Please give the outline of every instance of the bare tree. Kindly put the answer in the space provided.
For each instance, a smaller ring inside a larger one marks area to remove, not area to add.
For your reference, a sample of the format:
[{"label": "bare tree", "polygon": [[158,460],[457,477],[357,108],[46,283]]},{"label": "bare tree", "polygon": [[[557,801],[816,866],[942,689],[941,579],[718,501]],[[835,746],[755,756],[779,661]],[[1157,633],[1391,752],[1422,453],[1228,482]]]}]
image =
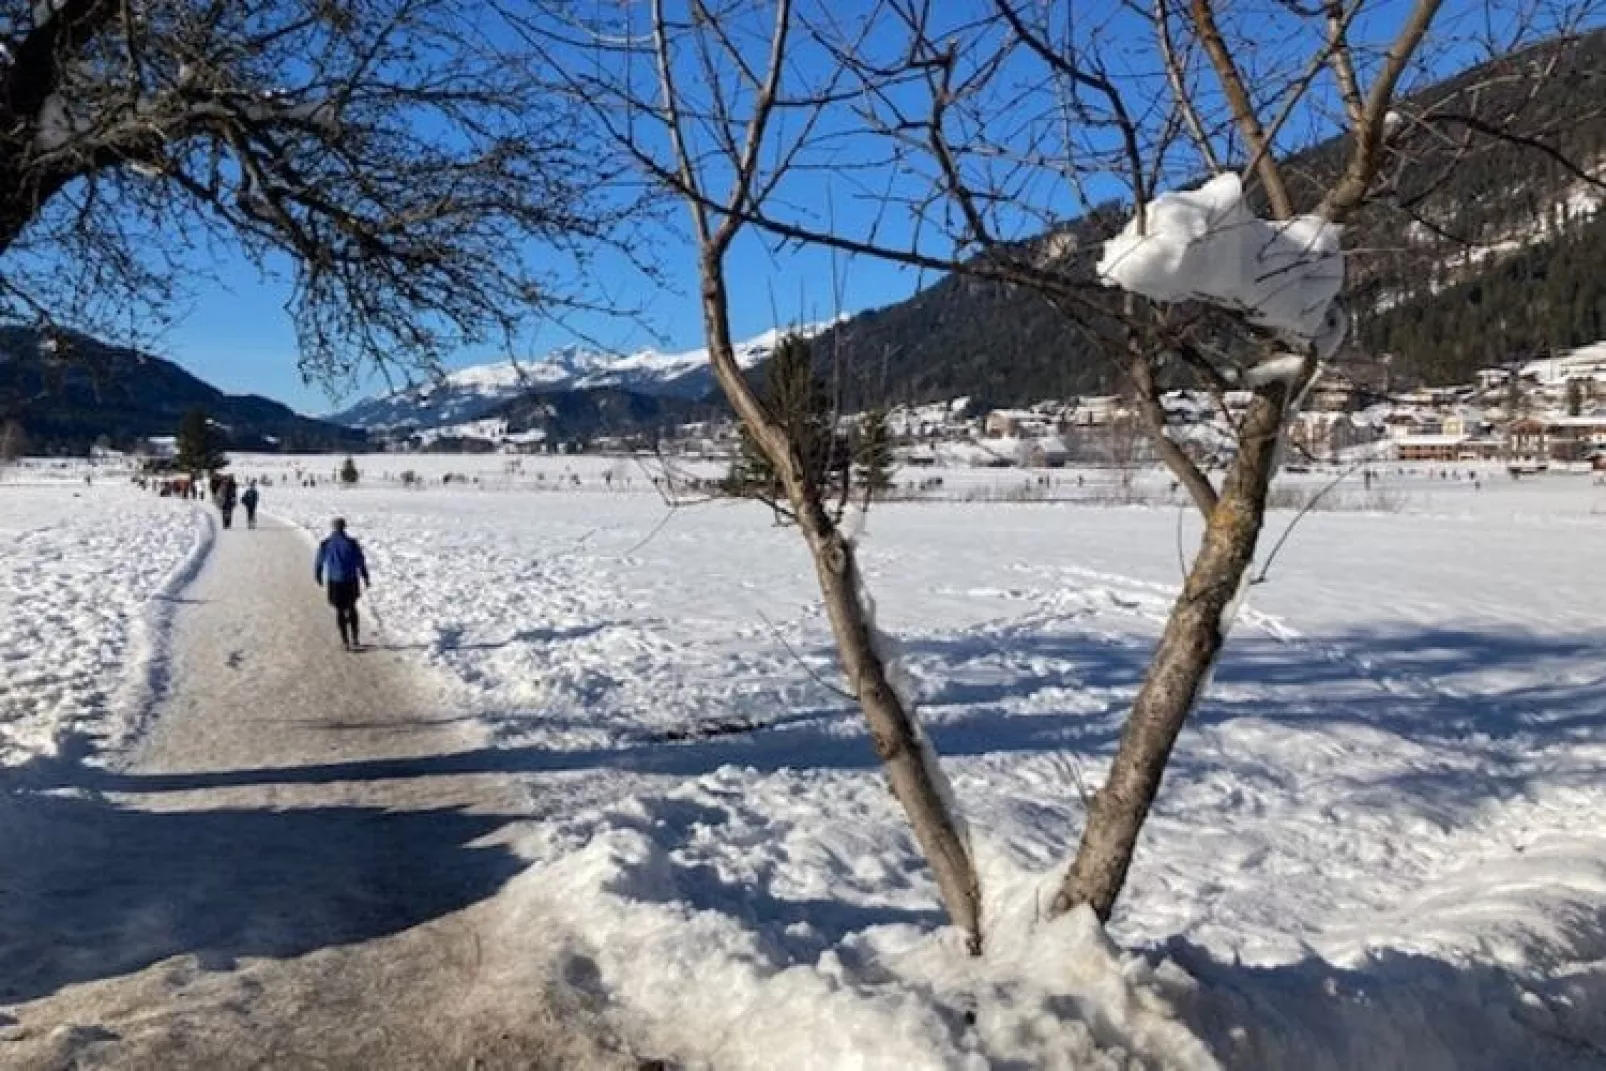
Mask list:
[{"label": "bare tree", "polygon": [[[1201,174],[1237,172],[1267,234],[1322,233],[1383,210],[1422,215],[1423,199],[1484,141],[1559,149],[1519,124],[1527,78],[1545,77],[1547,56],[1521,51],[1531,42],[1570,34],[1597,14],[1593,1],[1470,6],[1443,16],[1439,0],[1376,12],[1364,0],[1236,5],[1223,11],[1211,0],[1158,0],[1089,11],[1066,0],[883,1],[845,15],[836,4],[779,4],[770,68],[748,64],[727,30],[755,5],[690,3],[678,24],[654,7],[664,97],[652,105],[607,78],[573,79],[581,96],[629,102],[634,121],[652,120],[675,149],[666,163],[637,125],[617,120],[611,129],[648,173],[691,203],[703,259],[703,298],[717,355],[725,293],[718,262],[744,224],[779,238],[1027,287],[1051,304],[1125,380],[1152,447],[1205,518],[1205,530],[1135,701],[1108,777],[1092,799],[1077,855],[1051,907],[1060,912],[1085,903],[1106,919],[1119,896],[1178,734],[1201,697],[1244,594],[1288,426],[1347,326],[1340,304],[1313,330],[1291,332],[1228,300],[1110,293],[1094,264],[1101,242],[1128,220],[1142,239],[1156,193],[1195,184]],[[1172,435],[1161,394],[1169,386],[1195,386],[1214,397],[1233,449],[1223,472],[1213,479]],[[827,520],[813,520],[804,490],[794,502],[821,569],[848,666],[873,644],[858,643],[852,611],[851,550]],[[753,87],[743,142],[728,100],[687,105],[668,40],[690,40],[693,69]],[[1480,112],[1484,85],[1428,100],[1410,92],[1473,57],[1517,54],[1492,113]],[[829,69],[806,93],[783,93],[779,77],[790,17],[813,70]],[[818,210],[830,181],[879,206],[866,225],[850,230]],[[720,378],[743,420],[761,430],[764,415],[729,366]],[[779,187],[806,163],[821,175],[811,196],[788,198]],[[766,121],[795,110],[784,145],[762,141]],[[760,436],[767,454],[786,458],[784,435]],[[703,167],[714,159],[728,192],[716,194]],[[1325,157],[1298,152],[1323,138],[1334,139]],[[690,125],[707,137],[703,150],[684,135]],[[632,38],[627,28],[609,38],[621,51]]]},{"label": "bare tree", "polygon": [[0,18],[0,315],[126,333],[132,322],[159,323],[188,275],[206,271],[218,249],[236,248],[265,271],[293,273],[292,312],[306,372],[335,376],[365,365],[429,364],[467,343],[506,340],[533,308],[555,313],[583,297],[562,274],[610,236],[633,206],[615,192],[599,196],[599,161],[572,109],[543,90],[501,4],[445,0],[35,0],[11,0]]},{"label": "bare tree", "polygon": [[[1078,852],[1051,907],[1058,912],[1085,903],[1107,918],[1122,888],[1177,736],[1201,696],[1246,589],[1286,431],[1343,326],[1339,305],[1318,339],[1263,327],[1252,310],[1194,301],[1091,300],[1083,286],[1097,274],[1090,261],[1109,224],[1074,232],[1062,242],[1018,243],[1022,228],[1046,224],[1051,236],[1068,234],[1054,219],[1070,203],[1099,223],[1099,190],[1122,189],[1139,236],[1147,229],[1146,206],[1159,190],[1190,183],[1202,172],[1237,170],[1278,230],[1303,213],[1307,230],[1344,225],[1364,211],[1385,211],[1432,188],[1411,142],[1419,126],[1450,122],[1446,103],[1406,100],[1407,86],[1445,73],[1438,55],[1477,55],[1469,28],[1499,27],[1500,40],[1483,39],[1484,55],[1508,52],[1547,35],[1566,34],[1589,19],[1592,5],[1543,4],[1505,15],[1493,6],[1441,21],[1439,0],[1420,0],[1383,18],[1356,0],[1309,5],[1271,4],[1220,10],[1209,0],[1157,0],[1139,20],[1130,6],[1104,20],[1072,17],[1071,4],[989,0],[968,21],[940,18],[937,5],[920,0],[893,0],[888,6],[905,34],[889,47],[922,63],[927,93],[918,112],[904,93],[871,93],[864,124],[898,145],[900,164],[919,153],[948,206],[958,246],[982,254],[957,268],[989,273],[1038,290],[1123,371],[1156,453],[1191,496],[1207,524],[1133,707],[1109,774],[1091,801]],[[1215,396],[1235,449],[1218,483],[1171,436],[1160,394],[1163,384],[1199,386]],[[867,90],[885,81],[885,60],[864,63],[841,52]],[[1515,134],[1522,107],[1507,94],[1491,133]],[[1306,160],[1296,151],[1333,134],[1342,136],[1328,159]],[[1479,149],[1465,139],[1437,155],[1440,168]],[[1004,100],[1012,101],[1015,124],[1001,123]],[[1065,182],[1043,194],[1044,171]],[[1033,95],[1020,87],[1037,82],[1049,88]]]},{"label": "bare tree", "polygon": [[13,418],[5,422],[0,428],[0,465],[12,464],[21,459],[26,451],[26,437],[22,424]]},{"label": "bare tree", "polygon": [[[860,130],[879,139],[896,168],[928,177],[929,185],[902,183],[893,198],[949,240],[950,267],[1036,290],[1122,372],[1154,449],[1205,517],[1205,531],[1136,699],[1108,776],[1092,798],[1076,858],[1051,906],[1057,913],[1085,903],[1107,918],[1122,888],[1178,734],[1201,697],[1246,589],[1287,427],[1345,325],[1338,305],[1316,335],[1268,329],[1252,308],[1193,300],[1099,297],[1093,256],[1117,222],[1106,201],[1121,194],[1140,240],[1147,232],[1146,207],[1159,191],[1196,182],[1200,172],[1238,171],[1277,233],[1337,227],[1399,193],[1405,142],[1417,124],[1452,122],[1443,103],[1397,111],[1409,82],[1441,74],[1435,51],[1469,53],[1466,26],[1501,27],[1490,54],[1581,25],[1591,5],[1540,5],[1515,16],[1462,12],[1433,40],[1439,0],[1419,0],[1386,18],[1366,11],[1362,0],[1240,6],[1221,13],[1210,0],[1158,0],[1147,10],[1120,4],[1103,16],[1083,14],[1069,3],[987,0],[957,8],[924,0],[887,0],[871,53],[839,46],[833,52],[854,74]],[[1164,385],[1201,387],[1216,397],[1235,449],[1222,477],[1214,482],[1172,435],[1160,395]],[[932,266],[934,246],[893,245],[822,231],[795,218],[760,220],[778,233]],[[1332,160],[1294,165],[1296,150],[1332,134],[1342,136]],[[1490,130],[1512,132],[1510,109]],[[1463,141],[1448,156],[1462,159],[1473,145]],[[1080,226],[1061,222],[1080,211]]]},{"label": "bare tree", "polygon": [[682,199],[688,210],[696,258],[704,330],[715,377],[750,439],[772,468],[786,512],[808,546],[850,693],[865,715],[875,749],[932,869],[949,916],[978,954],[981,946],[980,888],[966,835],[951,802],[944,779],[908,699],[893,686],[852,540],[843,527],[841,501],[832,504],[813,438],[766,405],[744,376],[732,343],[726,262],[753,206],[762,206],[798,163],[797,153],[808,147],[834,91],[830,83],[800,86],[793,0],[754,4],[749,0],[653,0],[644,20],[631,5],[602,5],[594,17],[580,20],[568,4],[550,3],[528,29],[530,38],[544,42],[552,68],[560,70],[570,91],[584,101],[645,178]]}]

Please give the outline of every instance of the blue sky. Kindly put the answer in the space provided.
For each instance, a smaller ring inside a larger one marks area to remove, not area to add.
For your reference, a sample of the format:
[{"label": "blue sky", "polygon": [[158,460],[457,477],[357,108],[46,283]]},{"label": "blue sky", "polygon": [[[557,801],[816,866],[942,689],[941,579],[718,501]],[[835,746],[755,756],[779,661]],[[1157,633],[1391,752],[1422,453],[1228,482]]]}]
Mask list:
[{"label": "blue sky", "polygon": [[[357,383],[304,382],[297,366],[295,332],[284,306],[291,291],[286,277],[265,279],[254,265],[224,252],[201,265],[195,283],[184,313],[147,346],[226,391],[264,394],[308,413],[326,412],[388,386],[377,378]],[[880,260],[816,248],[781,247],[751,231],[733,247],[727,266],[734,334],[739,338],[754,336],[781,323],[811,322],[895,303],[934,281],[934,274]],[[597,270],[616,273],[609,286],[643,309],[641,317],[578,316],[564,324],[537,321],[514,355],[531,359],[559,346],[581,341],[624,352],[650,345],[677,351],[703,345],[693,248],[683,231],[684,211],[676,206],[672,224],[656,236],[654,253],[669,287],[650,286],[614,258],[603,256]],[[915,227],[907,211],[887,211],[860,176],[869,174],[871,182],[896,181],[900,193],[930,189],[930,175],[904,169],[889,181],[886,168],[854,169],[885,155],[880,141],[863,139],[821,150],[807,161],[820,170],[802,171],[778,192],[786,216],[823,228],[832,226],[892,243],[915,243]],[[815,78],[828,62],[794,42],[793,60],[801,83]],[[469,350],[455,356],[448,368],[507,357],[497,350]],[[762,53],[768,26],[762,20],[749,26],[751,43]],[[1017,235],[1039,232],[1040,222],[1013,220],[1011,228]],[[713,175],[708,188],[724,190],[725,175]],[[1064,197],[1060,192],[1032,199],[1039,204]],[[682,87],[696,81],[690,63]],[[928,228],[918,244],[934,241]],[[936,237],[938,251],[947,252],[943,240]],[[827,125],[816,133],[838,134]]]},{"label": "blue sky", "polygon": [[[147,346],[226,392],[263,394],[307,413],[327,412],[385,386],[374,378],[356,387],[304,382],[297,367],[297,347],[292,323],[284,308],[290,289],[284,280],[262,279],[255,267],[239,258],[204,265],[220,282],[198,284],[185,317]],[[818,251],[777,256],[751,240],[734,251],[730,266],[733,325],[739,339],[756,335],[779,322],[809,322],[891,303],[912,294],[919,285],[919,272],[874,260],[836,257],[845,286],[840,306],[833,295],[829,255]],[[678,292],[635,288],[647,308],[642,318],[589,315],[574,320],[575,331],[553,323],[535,323],[518,356],[527,359],[568,343],[594,341],[625,352],[651,345],[686,351],[703,345],[695,272],[688,246],[683,257],[667,242],[666,270],[679,280]],[[504,357],[495,351],[466,351],[449,363],[452,368]]]},{"label": "blue sky", "polygon": [[[264,278],[253,265],[225,254],[197,268],[218,281],[196,283],[185,314],[148,346],[227,392],[265,394],[311,414],[332,410],[386,386],[377,379],[355,384],[306,383],[297,368],[295,334],[284,306],[290,290],[285,278]],[[728,265],[733,327],[738,338],[753,336],[779,323],[812,321],[894,303],[934,280],[931,274],[869,258],[852,258],[825,250],[789,248],[778,252],[754,235],[736,245]],[[606,257],[595,270],[620,274],[607,283],[643,308],[640,319],[584,315],[564,326],[537,323],[515,355],[527,359],[571,342],[594,342],[623,352],[650,345],[689,350],[702,344],[692,249],[675,227],[664,231],[655,252],[671,288],[651,287]],[[883,237],[907,237],[913,232],[907,215],[878,219],[863,197],[856,197],[851,166],[804,174],[784,190],[789,206],[818,225],[827,219],[861,235],[878,226]],[[1077,210],[1051,173],[1020,191],[1061,217]],[[1151,69],[1146,44],[1122,26],[1110,31],[1129,58],[1114,61]],[[1392,29],[1408,0],[1379,0],[1367,19],[1378,29]],[[1439,56],[1440,71],[1480,58],[1469,50],[1451,49]],[[449,368],[505,357],[503,352],[480,350],[458,354]],[[930,176],[908,171],[893,178],[902,193],[929,185]],[[1322,117],[1314,114],[1297,135],[1302,141],[1324,132]],[[1440,26],[1470,17],[1469,7],[1451,3]],[[1018,216],[1007,223],[1017,235],[1036,231],[1041,224]],[[1091,195],[1097,200],[1119,192],[1114,184],[1098,184]],[[863,147],[849,145],[842,160],[849,164]],[[1104,5],[1077,5],[1078,15]],[[1111,18],[1124,18],[1118,3]]]}]

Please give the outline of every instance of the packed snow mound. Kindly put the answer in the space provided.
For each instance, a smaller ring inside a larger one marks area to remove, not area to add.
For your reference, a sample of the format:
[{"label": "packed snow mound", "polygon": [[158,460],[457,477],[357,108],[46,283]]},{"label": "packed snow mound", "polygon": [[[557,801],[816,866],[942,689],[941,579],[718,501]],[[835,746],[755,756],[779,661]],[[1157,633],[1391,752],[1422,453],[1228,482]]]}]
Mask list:
[{"label": "packed snow mound", "polygon": [[707,821],[723,792],[745,781],[741,770],[726,767],[667,794],[623,800],[596,825],[577,824],[531,837],[520,849],[540,862],[510,883],[514,898],[531,905],[530,917],[574,935],[564,973],[607,993],[617,1016],[637,1030],[643,1050],[667,1057],[678,1066],[743,1071],[777,1068],[944,1069],[979,1071],[996,1067],[1030,1067],[1053,1071],[1220,1071],[1220,1064],[1180,1011],[1194,1000],[1194,980],[1167,961],[1153,964],[1112,944],[1089,909],[1054,920],[1040,919],[1046,877],[983,847],[990,945],[980,960],[965,956],[957,931],[912,925],[890,910],[883,921],[830,940],[843,919],[874,919],[877,911],[816,896],[794,899],[765,892],[732,896],[731,877],[686,859],[686,822]]},{"label": "packed snow mound", "polygon": [[1096,271],[1104,282],[1160,302],[1199,300],[1244,311],[1250,321],[1302,344],[1315,343],[1328,353],[1337,348],[1346,319],[1334,305],[1345,278],[1340,227],[1316,215],[1302,215],[1286,221],[1263,220],[1251,213],[1238,174],[1229,172],[1214,177],[1198,189],[1160,194],[1113,239],[1107,241]]}]

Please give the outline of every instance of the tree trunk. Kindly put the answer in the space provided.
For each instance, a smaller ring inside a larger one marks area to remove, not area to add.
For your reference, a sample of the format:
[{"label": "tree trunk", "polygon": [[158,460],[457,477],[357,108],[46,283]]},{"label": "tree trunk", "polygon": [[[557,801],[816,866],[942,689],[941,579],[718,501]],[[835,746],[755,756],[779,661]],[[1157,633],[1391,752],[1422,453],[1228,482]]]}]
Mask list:
[{"label": "tree trunk", "polygon": [[1077,855],[1050,908],[1055,915],[1087,903],[1106,921],[1126,879],[1142,826],[1157,794],[1175,741],[1200,695],[1221,648],[1225,618],[1238,595],[1255,552],[1263,522],[1268,488],[1274,471],[1289,387],[1280,383],[1261,388],[1244,417],[1238,453],[1209,518],[1203,544],[1175,604],[1129,718],[1107,780],[1093,797]]},{"label": "tree trunk", "polygon": [[846,677],[869,725],[872,742],[885,767],[894,794],[902,804],[927,861],[931,865],[951,921],[966,932],[969,951],[976,956],[981,952],[980,885],[969,849],[939,779],[940,772],[927,766],[930,756],[913,717],[890,682],[885,662],[876,648],[870,619],[861,594],[859,573],[852,544],[836,529],[817,499],[798,513],[812,556]]},{"label": "tree trunk", "polygon": [[971,955],[981,952],[980,883],[961,828],[940,783],[940,772],[927,763],[930,757],[913,717],[889,681],[885,664],[875,646],[871,619],[863,598],[854,550],[826,511],[819,486],[810,480],[798,447],[758,401],[736,361],[729,331],[728,302],[719,255],[705,250],[701,267],[703,312],[712,368],[722,389],[759,449],[769,458],[786,493],[811,554],[844,673],[868,723],[873,744],[886,769],[892,791],[904,809],[935,878],[950,921],[965,932]]},{"label": "tree trunk", "polygon": [[[21,176],[15,168],[0,166],[0,256],[5,254],[39,211],[38,198],[27,189]],[[2,142],[0,146],[0,155],[12,150],[11,142]]]}]

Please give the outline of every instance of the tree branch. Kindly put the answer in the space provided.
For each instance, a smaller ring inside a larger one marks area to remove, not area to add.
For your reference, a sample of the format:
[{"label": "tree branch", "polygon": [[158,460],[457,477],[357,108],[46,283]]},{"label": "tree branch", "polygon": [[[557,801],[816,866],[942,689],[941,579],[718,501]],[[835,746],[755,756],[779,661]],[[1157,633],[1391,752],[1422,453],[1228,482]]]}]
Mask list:
[{"label": "tree branch", "polygon": [[1202,45],[1214,68],[1234,119],[1255,159],[1256,172],[1267,192],[1273,215],[1281,220],[1291,218],[1294,213],[1293,205],[1271,145],[1237,66],[1216,22],[1211,0],[1192,0],[1190,7],[1191,18]]},{"label": "tree branch", "polygon": [[1386,116],[1394,100],[1396,88],[1441,7],[1442,0],[1417,0],[1405,24],[1385,55],[1383,66],[1367,95],[1365,106],[1351,134],[1355,144],[1344,175],[1328,192],[1317,212],[1333,223],[1343,223],[1366,196],[1381,166]]}]

